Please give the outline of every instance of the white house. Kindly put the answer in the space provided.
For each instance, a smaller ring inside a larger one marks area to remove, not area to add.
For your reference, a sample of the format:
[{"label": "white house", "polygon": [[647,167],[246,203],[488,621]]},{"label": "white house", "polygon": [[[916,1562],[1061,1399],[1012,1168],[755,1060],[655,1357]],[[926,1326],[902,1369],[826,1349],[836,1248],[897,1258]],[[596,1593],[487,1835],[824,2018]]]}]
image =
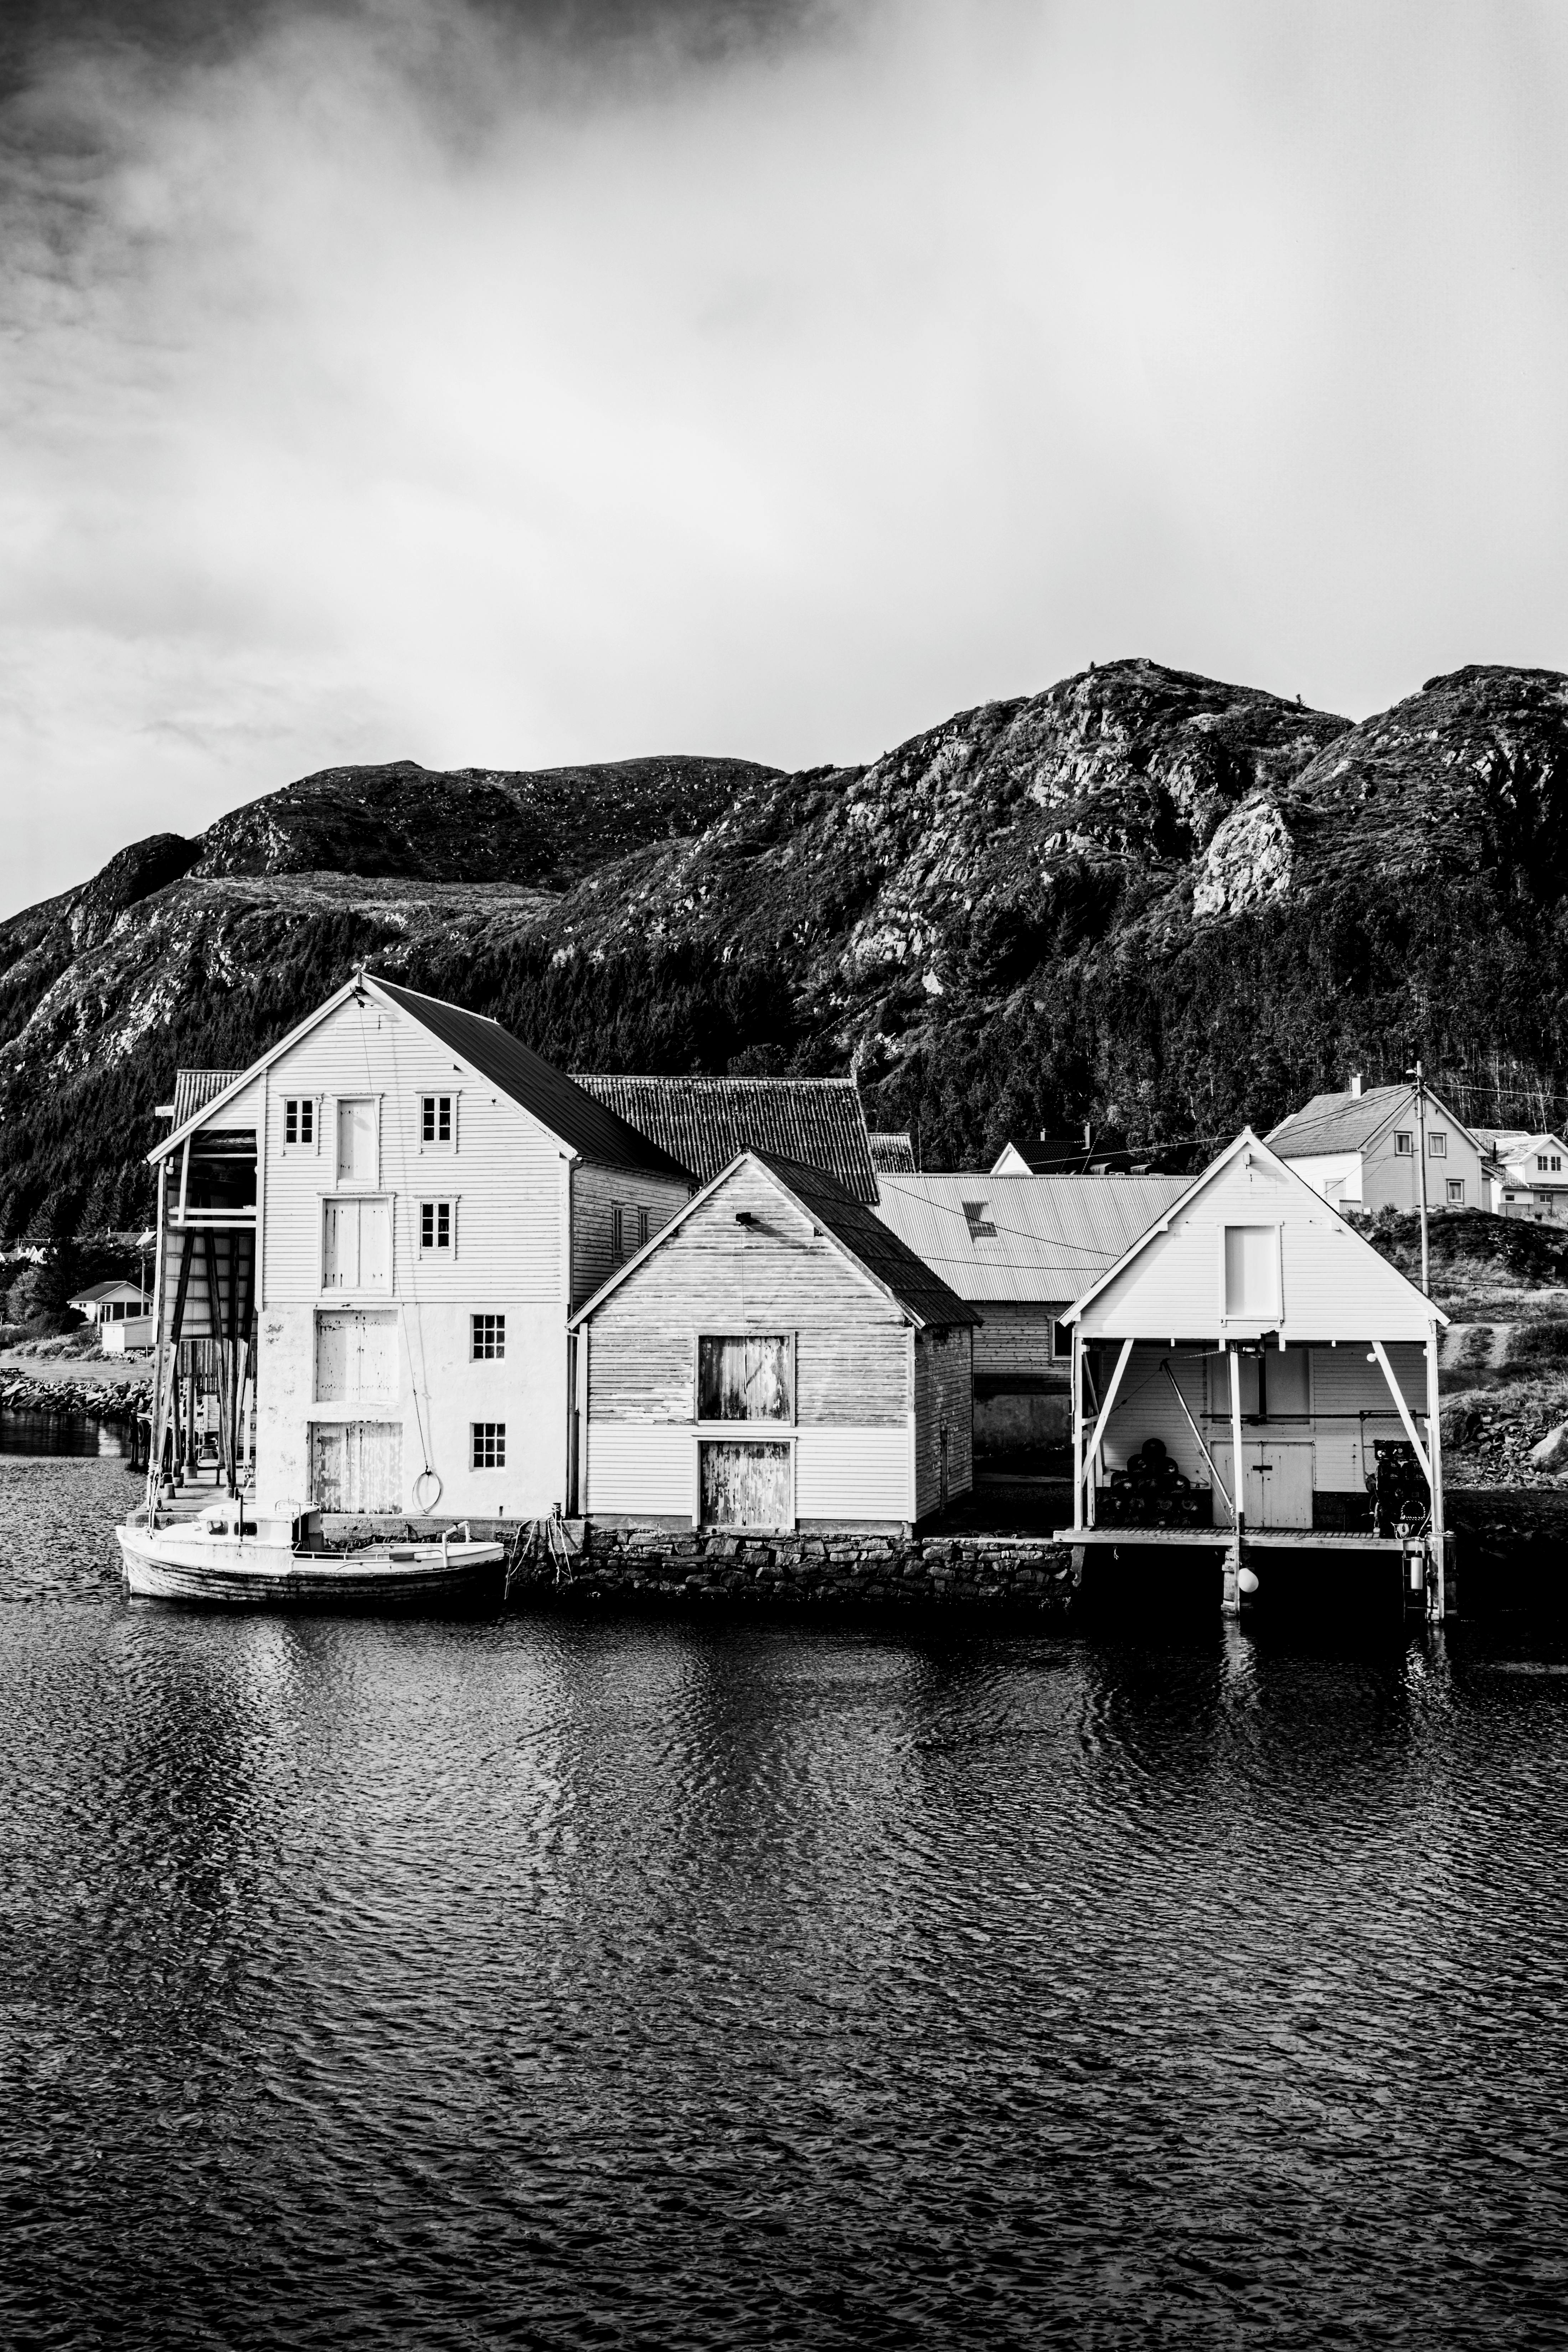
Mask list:
[{"label": "white house", "polygon": [[1424,1165],[1427,1207],[1434,1212],[1489,1207],[1486,1145],[1427,1087],[1423,1108],[1410,1082],[1364,1088],[1358,1074],[1344,1092],[1318,1095],[1271,1130],[1267,1139],[1271,1150],[1292,1166],[1326,1200],[1350,1215],[1371,1216],[1384,1206],[1408,1212],[1419,1208]]},{"label": "white house", "polygon": [[1401,1475],[1413,1456],[1422,1492],[1413,1499],[1406,1477],[1399,1519],[1431,1520],[1422,1538],[1439,1614],[1447,1605],[1436,1358],[1438,1328],[1448,1319],[1265,1143],[1246,1129],[1072,1307],[1066,1318],[1073,1332],[1075,1524],[1061,1538],[1075,1544],[1218,1545],[1226,1549],[1226,1605],[1235,1605],[1244,1549],[1407,1551],[1407,1538],[1379,1524],[1367,1480]]},{"label": "white house", "polygon": [[121,1354],[151,1345],[152,1327],[146,1296],[139,1284],[113,1279],[89,1286],[68,1301],[69,1306],[97,1327],[101,1353]]},{"label": "white house", "polygon": [[1496,1167],[1489,1179],[1488,1205],[1498,1213],[1542,1222],[1568,1222],[1568,1145],[1555,1133],[1516,1130],[1489,1130],[1480,1138]]},{"label": "white house", "polygon": [[344,1512],[538,1517],[574,1503],[572,1310],[684,1205],[694,1186],[682,1167],[493,1022],[367,974],[350,982],[249,1069],[186,1091],[194,1106],[151,1157],[159,1175],[158,1359],[206,1343],[200,1378],[211,1387],[231,1480],[254,1412],[254,1495],[267,1514],[307,1505]]}]

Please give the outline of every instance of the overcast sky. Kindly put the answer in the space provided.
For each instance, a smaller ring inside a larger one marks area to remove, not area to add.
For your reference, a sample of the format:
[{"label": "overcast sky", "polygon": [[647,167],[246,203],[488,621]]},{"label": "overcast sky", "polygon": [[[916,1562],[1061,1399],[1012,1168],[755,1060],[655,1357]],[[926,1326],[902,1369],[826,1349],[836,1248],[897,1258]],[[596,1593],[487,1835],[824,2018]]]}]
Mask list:
[{"label": "overcast sky", "polygon": [[159,828],[195,833],[224,809],[318,766],[355,760],[526,766],[669,750],[742,754],[784,765],[865,759],[955,709],[1129,653],[1250,682],[1360,716],[1466,660],[1562,665],[1565,655],[1568,14],[1562,6],[1008,0],[477,6],[453,0],[46,1],[30,22],[13,0],[4,68],[0,241],[0,912],[82,878],[123,843]]}]

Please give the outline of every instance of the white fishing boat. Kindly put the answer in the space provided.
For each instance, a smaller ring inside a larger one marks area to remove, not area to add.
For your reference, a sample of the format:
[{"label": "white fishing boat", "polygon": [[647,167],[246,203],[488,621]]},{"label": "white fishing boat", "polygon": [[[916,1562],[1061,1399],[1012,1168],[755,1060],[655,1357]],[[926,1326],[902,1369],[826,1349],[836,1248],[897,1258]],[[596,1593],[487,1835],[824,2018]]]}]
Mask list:
[{"label": "white fishing boat", "polygon": [[332,1545],[322,1532],[321,1515],[313,1509],[285,1517],[258,1517],[237,1500],[221,1496],[207,1508],[178,1516],[158,1508],[139,1512],[117,1529],[129,1591],[137,1598],[235,1608],[435,1608],[501,1597],[505,1549],[498,1542],[471,1539],[467,1526],[435,1536],[377,1537],[356,1546]]}]

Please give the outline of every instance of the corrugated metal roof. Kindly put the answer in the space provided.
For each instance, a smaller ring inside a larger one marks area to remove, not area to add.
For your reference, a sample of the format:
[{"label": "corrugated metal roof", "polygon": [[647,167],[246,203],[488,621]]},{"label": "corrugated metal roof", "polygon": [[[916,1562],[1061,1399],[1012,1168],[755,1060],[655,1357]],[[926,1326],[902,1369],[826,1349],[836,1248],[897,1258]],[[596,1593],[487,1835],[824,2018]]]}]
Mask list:
[{"label": "corrugated metal roof", "polygon": [[634,1168],[689,1181],[690,1171],[657,1143],[491,1020],[395,984],[379,975],[369,974],[373,986],[467,1061],[584,1159],[603,1166]]},{"label": "corrugated metal roof", "polygon": [[173,1129],[177,1129],[232,1085],[243,1074],[239,1069],[205,1067],[182,1067],[177,1070],[174,1097]]},{"label": "corrugated metal roof", "polygon": [[987,1173],[928,1175],[884,1180],[877,1214],[952,1287],[967,1299],[1066,1304],[1082,1295],[1192,1186],[1191,1177],[1108,1175],[998,1176]]},{"label": "corrugated metal roof", "polygon": [[879,1176],[912,1174],[917,1173],[912,1138],[907,1131],[869,1131],[868,1137],[873,1167]]},{"label": "corrugated metal roof", "polygon": [[897,1302],[928,1326],[942,1327],[977,1323],[982,1319],[950,1284],[935,1272],[880,1216],[827,1172],[763,1150],[752,1154],[785,1186],[803,1208],[891,1292]]},{"label": "corrugated metal roof", "polygon": [[851,1078],[827,1079],[619,1076],[579,1073],[575,1083],[708,1182],[744,1150],[775,1153],[797,1164],[826,1170],[862,1202],[876,1202],[878,1180],[858,1090]]}]

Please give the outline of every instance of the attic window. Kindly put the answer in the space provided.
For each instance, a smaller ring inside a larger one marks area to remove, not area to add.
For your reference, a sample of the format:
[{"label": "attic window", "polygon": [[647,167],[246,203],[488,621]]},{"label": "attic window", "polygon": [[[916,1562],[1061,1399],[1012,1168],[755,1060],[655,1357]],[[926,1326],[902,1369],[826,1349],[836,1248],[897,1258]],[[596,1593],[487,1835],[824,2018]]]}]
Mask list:
[{"label": "attic window", "polygon": [[1428,1155],[1435,1158],[1447,1156],[1447,1131],[1434,1129],[1428,1135]]},{"label": "attic window", "polygon": [[453,1139],[453,1098],[451,1095],[426,1095],[422,1097],[421,1139],[425,1145],[450,1144]]},{"label": "attic window", "polygon": [[310,1097],[285,1098],[284,1108],[284,1143],[289,1146],[312,1146],[314,1139],[314,1099]]},{"label": "attic window", "polygon": [[984,1200],[976,1202],[965,1201],[963,1205],[971,1241],[995,1236],[996,1229],[994,1223],[986,1217],[985,1213],[988,1203]]},{"label": "attic window", "polygon": [[1223,1235],[1223,1311],[1225,1318],[1250,1322],[1276,1323],[1280,1317],[1279,1232],[1276,1225],[1226,1225]]},{"label": "attic window", "polygon": [[1414,1156],[1414,1132],[1401,1130],[1394,1133],[1394,1142],[1395,1156]]}]

